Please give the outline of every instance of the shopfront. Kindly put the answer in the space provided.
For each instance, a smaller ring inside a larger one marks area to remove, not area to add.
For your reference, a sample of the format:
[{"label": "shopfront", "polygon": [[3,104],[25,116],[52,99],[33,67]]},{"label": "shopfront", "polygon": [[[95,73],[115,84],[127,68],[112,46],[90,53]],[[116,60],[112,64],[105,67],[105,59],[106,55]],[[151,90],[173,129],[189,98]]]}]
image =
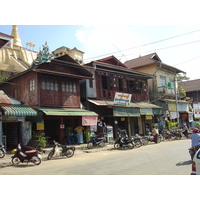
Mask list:
[{"label": "shopfront", "polygon": [[137,134],[145,135],[146,131],[146,125],[147,123],[151,124],[155,121],[153,121],[154,113],[156,113],[156,115],[160,115],[161,111],[161,107],[157,106],[153,104],[143,102],[133,103],[131,102],[127,105],[115,105],[113,101],[97,100],[88,100],[89,104],[89,109],[91,109],[98,113],[102,122],[102,124],[111,125],[113,128],[113,133],[114,138],[117,138],[117,131],[120,129],[126,129],[127,132],[129,136],[131,136]]},{"label": "shopfront", "polygon": [[27,144],[27,142],[31,139],[32,135],[31,117],[36,116],[37,116],[37,112],[30,107],[25,105],[14,105],[10,106],[1,106],[2,110],[2,130],[3,134],[2,139],[6,147],[9,149],[16,147],[19,142],[23,145]]},{"label": "shopfront", "polygon": [[[93,126],[97,126],[98,115],[94,112],[83,109],[77,108],[54,108],[40,107],[36,107],[34,108],[38,110],[40,116],[42,113],[41,121],[37,120],[35,128],[35,131],[43,132],[45,133],[45,137],[49,138],[51,140],[55,140],[62,144],[71,143],[68,139],[70,134],[75,134],[75,131],[76,127],[83,127],[84,131],[87,127]],[[83,135],[84,139],[83,137],[85,143],[85,135]],[[77,143],[77,140],[73,142]]]}]

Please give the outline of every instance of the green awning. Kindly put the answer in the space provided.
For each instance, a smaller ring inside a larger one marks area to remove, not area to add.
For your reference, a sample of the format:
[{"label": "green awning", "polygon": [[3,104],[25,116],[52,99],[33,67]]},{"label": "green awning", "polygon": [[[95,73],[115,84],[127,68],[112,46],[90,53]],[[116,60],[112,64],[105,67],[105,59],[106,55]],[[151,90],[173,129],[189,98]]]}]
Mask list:
[{"label": "green awning", "polygon": [[41,111],[45,114],[49,116],[97,116],[99,115],[95,113],[95,112],[82,109],[76,108],[52,108],[38,107],[34,107],[37,109],[40,111]]},{"label": "green awning", "polygon": [[26,105],[13,105],[9,106],[1,106],[1,107],[4,111],[4,115],[9,116],[37,116],[37,112],[30,107]]},{"label": "green awning", "polygon": [[122,107],[113,107],[113,116],[118,117],[139,117],[140,115],[140,109],[138,108]]}]

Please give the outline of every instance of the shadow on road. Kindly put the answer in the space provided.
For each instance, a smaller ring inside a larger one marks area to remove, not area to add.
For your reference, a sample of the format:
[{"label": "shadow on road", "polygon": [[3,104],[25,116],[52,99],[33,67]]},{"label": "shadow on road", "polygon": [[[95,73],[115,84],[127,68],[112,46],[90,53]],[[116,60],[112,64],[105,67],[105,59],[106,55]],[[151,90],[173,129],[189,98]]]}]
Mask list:
[{"label": "shadow on road", "polygon": [[186,161],[182,161],[176,164],[176,166],[189,165],[193,162],[190,160]]}]

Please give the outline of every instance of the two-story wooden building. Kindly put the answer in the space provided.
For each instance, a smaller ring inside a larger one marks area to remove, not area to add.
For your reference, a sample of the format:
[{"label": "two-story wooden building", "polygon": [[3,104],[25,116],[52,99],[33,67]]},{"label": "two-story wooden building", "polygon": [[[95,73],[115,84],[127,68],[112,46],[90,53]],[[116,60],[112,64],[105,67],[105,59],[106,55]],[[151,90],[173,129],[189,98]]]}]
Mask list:
[{"label": "two-story wooden building", "polygon": [[[38,117],[29,117],[29,121],[31,121],[33,126],[33,130],[38,131],[45,132],[45,135],[62,143],[65,143],[65,131],[68,126],[74,128],[78,126],[94,125],[95,120],[97,124],[97,114],[84,109],[82,109],[80,98],[80,86],[79,81],[83,79],[92,79],[92,74],[88,70],[84,68],[68,55],[65,55],[34,66],[29,69],[10,78],[0,84],[0,87],[6,94],[11,96],[29,106],[38,112]],[[12,106],[10,106],[10,115],[21,115],[20,107],[14,109],[18,109],[16,112],[12,111]],[[90,121],[90,116],[91,118],[91,124]]]},{"label": "two-story wooden building", "polygon": [[[86,107],[86,108],[99,114],[100,120],[99,124],[109,125],[113,127],[114,138],[116,136],[118,129],[126,129],[129,135],[140,134],[145,134],[146,131],[145,128],[146,123],[152,123],[152,115],[160,113],[160,107],[149,103],[149,96],[148,89],[147,80],[153,78],[153,76],[148,74],[129,69],[114,56],[111,56],[106,58],[90,62],[84,65],[85,69],[86,68],[93,74],[94,80],[83,80],[81,84],[82,89],[81,92],[82,101]],[[115,98],[117,94],[124,96],[131,95],[130,103],[116,103]]]}]

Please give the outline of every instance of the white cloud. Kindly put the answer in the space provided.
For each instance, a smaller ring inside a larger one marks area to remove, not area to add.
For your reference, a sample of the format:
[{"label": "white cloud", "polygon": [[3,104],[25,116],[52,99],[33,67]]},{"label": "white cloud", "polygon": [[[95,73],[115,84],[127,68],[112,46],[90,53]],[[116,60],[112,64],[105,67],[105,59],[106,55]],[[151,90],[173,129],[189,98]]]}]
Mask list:
[{"label": "white cloud", "polygon": [[[76,36],[78,40],[81,44],[81,50],[85,52],[84,57],[85,62],[89,62],[91,60],[96,60],[105,57],[109,56],[114,55],[119,59],[122,58],[122,57],[124,53],[125,57],[123,57],[122,61],[126,60],[128,54],[138,54],[139,56],[139,48],[132,49],[127,51],[123,51],[123,50],[138,46],[138,48],[141,44],[141,38],[134,30],[133,26],[118,25],[114,25],[110,26],[111,25],[98,26],[94,25],[96,26],[84,26],[76,32]],[[134,56],[132,56],[128,58],[130,59]],[[114,52],[118,52],[119,53],[114,53]]]}]

